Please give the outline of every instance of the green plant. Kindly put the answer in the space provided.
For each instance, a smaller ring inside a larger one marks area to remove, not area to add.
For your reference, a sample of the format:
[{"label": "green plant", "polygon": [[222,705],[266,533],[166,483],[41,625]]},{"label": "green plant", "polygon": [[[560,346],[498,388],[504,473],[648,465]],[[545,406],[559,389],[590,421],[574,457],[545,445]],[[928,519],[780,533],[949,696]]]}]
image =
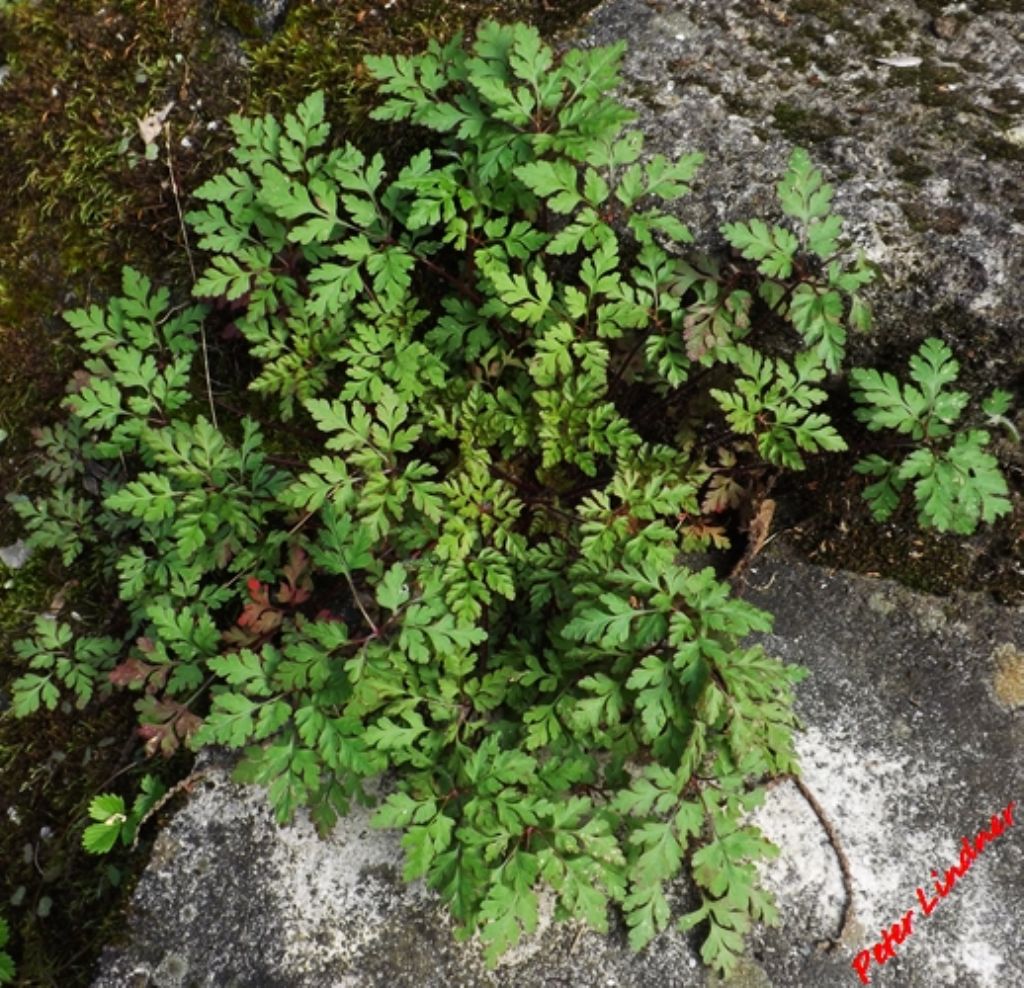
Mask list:
[{"label": "green plant", "polygon": [[144,822],[160,803],[166,792],[166,787],[152,775],[145,775],[140,783],[140,791],[129,813],[124,800],[116,794],[98,794],[89,805],[88,814],[94,822],[84,829],[82,841],[84,848],[91,853],[100,854],[110,851],[120,838],[123,844],[132,845],[135,841],[139,826]]},{"label": "green plant", "polygon": [[827,371],[838,371],[842,364],[847,336],[845,324],[865,332],[871,325],[871,312],[857,290],[874,280],[874,270],[862,256],[851,266],[840,264],[842,253],[839,241],[844,220],[830,210],[834,190],[812,166],[806,151],[796,148],[792,154],[787,172],[776,188],[784,214],[796,223],[797,232],[776,224],[770,227],[761,220],[728,224],[721,229],[727,240],[747,259],[758,261],[757,270],[763,276],[757,291],[773,310],[786,314],[807,347]]},{"label": "green plant", "polygon": [[[802,676],[745,640],[770,628],[770,616],[734,596],[699,553],[727,542],[728,511],[753,498],[755,479],[778,467],[801,469],[804,453],[845,448],[823,410],[826,375],[843,361],[846,326],[866,328],[870,316],[857,292],[873,272],[841,249],[831,190],[798,149],[778,189],[788,227],[753,221],[724,227],[735,258],[681,257],[691,233],[665,205],[685,195],[701,157],[642,159],[642,138],[612,98],[623,46],[554,54],[529,27],[483,24],[467,49],[459,38],[417,56],[368,59],[385,98],[375,115],[432,131],[432,143],[390,175],[385,157],[329,145],[322,93],[311,94],[292,115],[233,120],[235,165],[200,187],[189,220],[211,258],[194,289],[204,304],[180,306],[129,267],[119,298],[67,314],[90,358],[71,386],[69,423],[39,435],[47,497],[14,499],[34,546],[58,549],[67,564],[86,553],[115,573],[120,606],[105,637],[75,636],[68,625],[45,617],[18,650],[32,668],[13,685],[18,714],[57,703],[64,688],[85,706],[112,685],[137,690],[140,731],[151,754],[217,743],[243,750],[237,778],[263,784],[282,822],[304,805],[324,831],[384,772],[392,787],[374,821],[403,830],[407,878],[422,877],[444,897],[465,936],[480,927],[490,961],[536,927],[539,884],[553,888],[560,914],[606,930],[609,903],[620,904],[638,949],[670,923],[667,884],[688,869],[701,899],[680,925],[704,927],[703,959],[726,972],[734,964],[752,920],[774,921],[772,898],[757,887],[754,862],[776,851],[745,818],[771,776],[794,771],[792,687]],[[207,366],[234,359],[227,341],[208,353],[207,340],[240,334],[255,362],[249,417],[217,399]],[[148,789],[130,814],[114,793],[95,799],[85,845],[95,852],[130,839],[158,798]]]},{"label": "green plant", "polygon": [[[908,481],[912,481],[920,525],[967,535],[974,532],[980,520],[990,524],[1011,511],[1007,485],[996,458],[985,449],[991,438],[984,428],[953,432],[970,399],[967,392],[948,389],[957,379],[960,366],[942,340],[928,338],[909,361],[911,383],[900,384],[893,374],[858,368],[850,371],[854,399],[860,405],[855,414],[872,431],[888,429],[908,437],[911,450],[900,462],[875,452],[860,460],[853,469],[876,479],[863,493],[876,519],[885,520],[896,508]],[[994,425],[1004,421],[1012,396],[997,389],[981,406]]]},{"label": "green plant", "polygon": [[995,427],[1001,427],[1015,443],[1020,444],[1022,440],[1020,432],[1012,420],[1007,415],[1013,403],[1013,395],[1001,389],[996,389],[988,397],[981,402],[981,407],[986,417],[986,424]]},{"label": "green plant", "polygon": [[[16,966],[10,954],[5,950],[0,950],[0,984],[6,984],[13,983],[16,972]],[[10,933],[8,925],[5,919],[0,918],[0,948],[5,947],[9,940]]]}]

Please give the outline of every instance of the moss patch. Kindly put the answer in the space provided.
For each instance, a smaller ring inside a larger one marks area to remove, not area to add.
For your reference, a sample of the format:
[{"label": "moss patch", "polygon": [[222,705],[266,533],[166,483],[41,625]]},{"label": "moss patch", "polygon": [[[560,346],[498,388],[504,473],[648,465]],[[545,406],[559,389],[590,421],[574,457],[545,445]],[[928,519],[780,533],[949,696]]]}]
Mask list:
[{"label": "moss patch", "polygon": [[1024,146],[1018,145],[996,134],[983,134],[975,139],[974,144],[976,149],[990,159],[1002,161],[1024,162]]},{"label": "moss patch", "polygon": [[121,265],[127,261],[181,280],[188,275],[163,145],[156,160],[147,161],[136,121],[148,112],[173,102],[167,121],[172,135],[173,161],[180,185],[191,188],[215,162],[206,122],[233,108],[232,94],[240,90],[227,42],[215,36],[187,0],[148,4],[87,0],[71,5],[50,2],[18,3],[0,13],[0,50],[11,71],[0,92],[0,186],[13,190],[0,213],[0,424],[12,435],[5,455],[23,455],[31,445],[27,427],[50,418],[76,359],[59,313],[68,302],[86,301],[113,288]]},{"label": "moss patch", "polygon": [[966,79],[964,72],[956,66],[941,64],[931,60],[924,60],[917,70],[918,101],[925,106],[941,107],[946,106],[957,106],[966,101],[960,88]]},{"label": "moss patch", "polygon": [[830,27],[841,27],[845,22],[843,15],[843,9],[845,5],[842,0],[794,0],[790,7],[794,13],[813,15]]},{"label": "moss patch", "polygon": [[262,33],[258,22],[253,4],[246,0],[213,0],[212,15],[215,22],[234,29],[243,38],[251,40],[258,39]]},{"label": "moss patch", "polygon": [[934,173],[932,168],[921,163],[917,156],[901,148],[897,148],[890,152],[889,159],[897,168],[896,174],[901,180],[913,185],[919,185]]},{"label": "moss patch", "polygon": [[916,232],[932,231],[944,235],[951,235],[959,232],[966,220],[966,215],[962,209],[950,206],[936,206],[914,201],[899,203],[911,229]]},{"label": "moss patch", "polygon": [[7,708],[11,683],[22,670],[12,658],[12,644],[36,614],[59,605],[55,598],[65,598],[62,620],[80,611],[83,621],[99,619],[86,594],[46,557],[35,556],[15,574],[0,566],[0,711],[0,805],[5,809],[0,828],[0,858],[4,863],[0,900],[13,931],[13,954],[18,962],[19,984],[63,986],[88,983],[93,955],[116,932],[116,910],[145,858],[145,843],[134,853],[122,848],[103,860],[91,858],[80,848],[80,836],[88,802],[94,793],[124,786],[111,784],[118,773],[129,770],[138,753],[126,725],[132,715],[132,697],[120,696],[116,702],[96,703],[81,712],[67,705],[18,721]]},{"label": "moss patch", "polygon": [[[813,460],[805,474],[785,477],[777,489],[777,496],[787,506],[779,524],[809,561],[828,566],[893,579],[916,591],[945,595],[961,590],[990,592],[998,602],[1014,606],[1024,603],[1024,540],[1017,534],[1024,531],[1024,504],[1017,496],[1013,513],[1000,521],[998,528],[985,527],[972,539],[918,528],[914,503],[908,494],[895,514],[886,523],[875,522],[862,496],[865,480],[853,472],[853,463],[877,447],[867,442],[845,455]],[[848,439],[857,434],[854,426],[837,419],[837,428]]]},{"label": "moss patch", "polygon": [[781,58],[788,59],[795,69],[802,71],[807,69],[811,61],[811,54],[806,46],[798,42],[794,42],[784,44],[777,49],[778,54]]},{"label": "moss patch", "polygon": [[846,133],[846,129],[837,117],[829,115],[785,101],[776,104],[773,111],[773,117],[778,128],[791,142],[798,144],[814,144],[828,140]]}]

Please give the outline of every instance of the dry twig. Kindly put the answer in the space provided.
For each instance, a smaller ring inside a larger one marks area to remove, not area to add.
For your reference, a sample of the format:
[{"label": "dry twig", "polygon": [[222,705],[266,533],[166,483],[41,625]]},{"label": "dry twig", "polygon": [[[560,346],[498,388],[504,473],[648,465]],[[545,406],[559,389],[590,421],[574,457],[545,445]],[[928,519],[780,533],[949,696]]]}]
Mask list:
[{"label": "dry twig", "polygon": [[[164,122],[164,132],[167,166],[178,218],[193,285],[198,278],[191,250],[182,208],[179,188],[172,160],[170,124]],[[205,381],[212,425],[215,429],[219,428],[216,413],[212,389],[205,324],[200,320],[200,338]]]},{"label": "dry twig", "polygon": [[841,844],[838,833],[819,801],[803,780],[797,775],[791,773],[781,777],[790,779],[813,811],[827,836],[840,868],[845,896],[845,902],[842,910],[840,926],[836,935],[828,941],[829,949],[834,950],[842,945],[853,921],[853,900],[854,896],[852,874],[849,861]]}]

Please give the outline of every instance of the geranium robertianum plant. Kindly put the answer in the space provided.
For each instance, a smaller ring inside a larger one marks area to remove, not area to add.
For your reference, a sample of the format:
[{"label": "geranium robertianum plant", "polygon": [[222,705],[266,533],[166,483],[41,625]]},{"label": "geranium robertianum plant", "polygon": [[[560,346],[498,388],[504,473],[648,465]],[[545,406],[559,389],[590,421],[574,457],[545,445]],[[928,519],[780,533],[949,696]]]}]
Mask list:
[{"label": "geranium robertianum plant", "polygon": [[[770,628],[770,616],[738,598],[698,553],[729,541],[724,518],[751,496],[749,478],[846,446],[824,411],[823,380],[843,364],[847,325],[866,329],[870,315],[858,292],[873,272],[843,249],[831,189],[798,149],[778,188],[784,223],[734,223],[722,228],[735,260],[685,257],[691,233],[666,205],[685,195],[702,157],[645,157],[629,111],[613,99],[623,45],[556,55],[530,27],[484,24],[471,45],[432,43],[424,55],[367,59],[384,98],[375,116],[422,127],[427,146],[390,172],[383,157],[331,142],[319,91],[283,119],[234,117],[235,165],[199,188],[189,221],[209,259],[190,306],[172,306],[169,292],[127,268],[120,298],[67,315],[89,357],[68,398],[69,422],[42,433],[49,497],[17,502],[35,546],[60,548],[67,564],[85,550],[108,560],[124,610],[122,628],[96,638],[46,616],[18,649],[32,669],[15,684],[15,709],[25,715],[70,691],[82,706],[113,685],[139,690],[140,730],[151,753],[219,743],[243,751],[236,776],[265,785],[281,822],[305,806],[323,831],[382,773],[391,787],[374,820],[403,830],[407,879],[422,877],[443,896],[464,935],[480,928],[490,962],[537,925],[538,888],[552,888],[560,914],[606,930],[611,902],[622,907],[634,948],[644,947],[673,918],[665,887],[685,869],[695,879],[701,902],[678,921],[684,929],[703,924],[703,959],[724,971],[734,963],[752,920],[774,921],[772,898],[757,887],[754,862],[776,851],[743,815],[762,800],[767,778],[794,771],[792,685],[802,676],[744,640]],[[206,328],[226,322],[245,340],[269,421],[219,410],[210,382]],[[130,815],[118,796],[95,802],[86,846],[98,852],[132,837],[163,791],[150,779]],[[758,349],[757,307],[789,326],[788,353]]]}]

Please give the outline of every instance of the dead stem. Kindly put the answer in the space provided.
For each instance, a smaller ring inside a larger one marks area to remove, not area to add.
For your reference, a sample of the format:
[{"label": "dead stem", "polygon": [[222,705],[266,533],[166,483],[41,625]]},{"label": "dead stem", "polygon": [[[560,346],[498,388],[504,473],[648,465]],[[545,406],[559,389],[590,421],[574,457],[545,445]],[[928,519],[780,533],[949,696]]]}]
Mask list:
[{"label": "dead stem", "polygon": [[834,950],[842,946],[853,920],[853,900],[854,896],[852,874],[849,861],[841,844],[838,833],[819,801],[803,780],[797,775],[791,773],[781,777],[790,779],[813,811],[827,836],[840,868],[845,896],[845,901],[841,914],[841,920],[837,934],[828,940],[828,949]]},{"label": "dead stem", "polygon": [[[167,166],[185,251],[193,285],[197,282],[197,274],[191,250],[180,198],[180,192],[174,169],[172,157],[170,123],[164,122],[164,129]],[[206,388],[212,424],[215,429],[219,428],[216,414],[211,381],[205,322],[200,320],[200,339]]]}]

